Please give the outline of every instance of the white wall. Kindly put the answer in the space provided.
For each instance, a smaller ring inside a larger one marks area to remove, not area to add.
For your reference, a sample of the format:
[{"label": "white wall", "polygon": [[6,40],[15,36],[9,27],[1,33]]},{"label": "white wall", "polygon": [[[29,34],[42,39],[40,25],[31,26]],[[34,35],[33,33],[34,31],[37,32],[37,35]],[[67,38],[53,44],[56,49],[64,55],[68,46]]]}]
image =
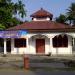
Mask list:
[{"label": "white wall", "polygon": [[45,54],[51,53],[50,52],[50,39],[49,38],[45,38]]},{"label": "white wall", "polygon": [[37,19],[38,18],[33,18],[33,21],[50,21],[50,18],[48,16],[47,18]]},{"label": "white wall", "polygon": [[36,46],[35,43],[35,39],[33,38],[29,38],[29,54],[36,54],[35,47]]},{"label": "white wall", "polygon": [[[50,51],[53,55],[56,54],[72,54],[72,38],[73,36],[74,37],[75,34],[73,33],[66,33],[67,35],[71,35],[69,36],[68,36],[69,43],[68,47],[60,48],[53,48],[52,42],[48,42],[53,40],[52,39],[52,38],[57,35],[62,34],[66,34],[64,33],[47,33],[49,34],[45,33],[41,35],[46,35],[47,37],[51,39],[52,40],[46,39],[45,40],[46,44],[45,49],[45,54],[49,53]],[[33,36],[37,34],[31,34],[28,36]],[[72,36],[71,38],[70,36],[72,35]],[[35,47],[34,45],[33,47]],[[39,33],[38,32],[38,34],[39,34]],[[48,44],[47,45],[47,43],[48,43]],[[35,48],[34,49],[35,51]]]},{"label": "white wall", "polygon": [[[52,38],[57,35],[62,34],[66,34],[64,33],[52,33],[48,32],[50,33],[41,33],[43,34],[39,33],[32,34],[34,33],[32,33],[24,36],[24,38],[27,37],[29,38],[28,44],[29,44],[28,48],[15,48],[10,52],[13,54],[18,54],[16,53],[20,54],[24,54],[22,53],[29,54],[36,54],[36,46],[35,39],[37,38],[32,38],[32,36],[39,35],[39,34],[42,35],[47,36],[45,39],[45,54],[47,54],[51,52],[53,54],[51,55],[58,54],[72,54],[72,38],[73,36],[75,39],[75,33],[66,33],[68,36],[68,41],[69,39],[68,45],[69,43],[68,47],[60,48],[53,48],[52,42]],[[72,37],[70,37],[71,35]],[[23,36],[22,35],[22,37],[23,37]]]},{"label": "white wall", "polygon": [[[32,54],[36,54],[36,38],[30,38],[30,42],[29,49],[30,49],[29,53]],[[50,50],[50,48],[49,39],[47,38],[45,38],[45,54],[48,54]]]}]

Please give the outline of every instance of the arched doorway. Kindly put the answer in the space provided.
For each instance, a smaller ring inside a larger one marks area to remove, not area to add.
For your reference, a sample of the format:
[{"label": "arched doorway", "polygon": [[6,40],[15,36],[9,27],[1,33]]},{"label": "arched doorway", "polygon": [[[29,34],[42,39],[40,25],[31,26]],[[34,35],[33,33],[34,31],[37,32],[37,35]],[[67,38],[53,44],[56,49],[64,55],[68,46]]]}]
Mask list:
[{"label": "arched doorway", "polygon": [[49,36],[43,35],[39,34],[41,35],[34,35],[30,37],[30,47],[31,45],[30,49],[34,49],[32,50],[37,54],[44,54],[48,53],[50,49],[49,50],[50,46],[49,48],[50,44],[50,38],[47,37]]}]

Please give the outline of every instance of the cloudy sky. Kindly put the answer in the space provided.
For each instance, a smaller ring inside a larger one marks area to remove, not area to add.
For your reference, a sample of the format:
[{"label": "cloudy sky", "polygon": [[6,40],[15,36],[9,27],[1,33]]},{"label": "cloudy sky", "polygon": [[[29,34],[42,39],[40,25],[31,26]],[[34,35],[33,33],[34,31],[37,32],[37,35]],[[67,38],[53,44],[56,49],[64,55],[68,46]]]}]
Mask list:
[{"label": "cloudy sky", "polygon": [[[53,14],[53,18],[54,18],[60,15],[61,14],[65,14],[67,11],[68,6],[69,7],[72,2],[75,2],[75,0],[20,0],[24,3],[22,4],[25,4],[25,8],[27,11],[27,17],[22,20],[31,20],[30,15],[41,8],[41,7],[50,12]],[[13,2],[17,2],[19,0],[12,0]]]}]

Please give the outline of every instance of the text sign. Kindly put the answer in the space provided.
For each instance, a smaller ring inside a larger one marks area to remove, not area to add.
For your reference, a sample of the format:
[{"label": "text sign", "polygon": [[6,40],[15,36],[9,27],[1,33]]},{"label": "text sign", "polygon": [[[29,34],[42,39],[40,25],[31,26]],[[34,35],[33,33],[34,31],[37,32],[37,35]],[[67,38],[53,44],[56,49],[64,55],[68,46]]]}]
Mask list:
[{"label": "text sign", "polygon": [[22,36],[27,34],[27,31],[25,30],[19,30],[15,31],[0,31],[0,38],[20,38]]}]

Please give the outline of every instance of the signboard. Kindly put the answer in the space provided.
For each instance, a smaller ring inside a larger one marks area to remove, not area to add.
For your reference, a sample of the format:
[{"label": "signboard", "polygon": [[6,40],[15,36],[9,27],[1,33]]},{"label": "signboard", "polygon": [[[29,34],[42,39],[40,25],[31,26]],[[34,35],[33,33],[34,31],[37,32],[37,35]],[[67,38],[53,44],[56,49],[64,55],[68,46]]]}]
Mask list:
[{"label": "signboard", "polygon": [[19,34],[18,36],[18,31],[5,31],[4,34],[4,38],[19,38],[20,36]]},{"label": "signboard", "polygon": [[26,35],[28,33],[27,30],[19,30],[18,34],[22,36]]},{"label": "signboard", "polygon": [[3,38],[4,31],[0,31],[0,38]]},{"label": "signboard", "polygon": [[0,31],[0,38],[20,38],[22,36],[27,34],[27,31],[25,30],[18,30],[14,31]]}]

